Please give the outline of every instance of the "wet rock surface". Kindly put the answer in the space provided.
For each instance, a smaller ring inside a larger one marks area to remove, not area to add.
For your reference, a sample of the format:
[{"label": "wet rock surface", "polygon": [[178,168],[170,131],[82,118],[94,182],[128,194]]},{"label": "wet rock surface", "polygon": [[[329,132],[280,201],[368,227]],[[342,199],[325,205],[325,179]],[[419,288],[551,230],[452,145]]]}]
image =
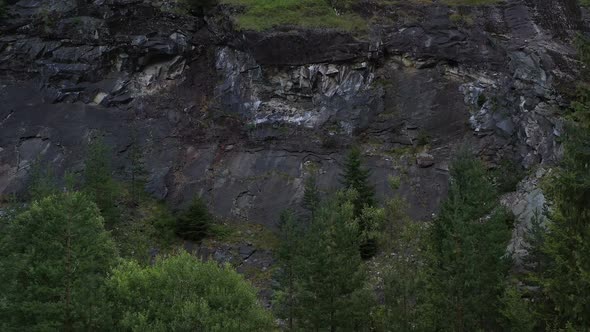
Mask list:
[{"label": "wet rock surface", "polygon": [[523,263],[523,258],[525,258],[529,249],[526,236],[532,228],[534,222],[538,222],[541,227],[545,227],[547,204],[547,200],[541,188],[541,183],[544,177],[550,176],[551,170],[540,167],[530,175],[525,178],[518,186],[515,192],[505,194],[501,199],[501,203],[510,211],[514,214],[516,222],[508,249],[512,256],[518,269],[526,269]]},{"label": "wet rock surface", "polygon": [[[583,17],[574,1],[558,0],[551,7],[539,0],[510,0],[493,6],[455,7],[402,4],[372,6],[382,19],[362,39],[343,32],[324,30],[279,29],[269,32],[236,32],[222,7],[205,20],[161,10],[166,6],[155,2],[113,0],[88,2],[57,0],[43,2],[22,0],[11,5],[0,25],[0,193],[4,196],[25,189],[31,164],[38,159],[49,163],[59,173],[67,169],[80,172],[83,168],[84,144],[93,136],[102,135],[113,150],[118,177],[128,170],[132,128],[136,128],[149,175],[146,189],[154,196],[178,207],[188,203],[194,195],[203,195],[218,216],[275,227],[281,209],[298,206],[305,177],[316,172],[322,191],[337,189],[342,161],[350,144],[359,144],[365,154],[379,198],[393,194],[386,181],[389,174],[402,178],[398,191],[410,202],[411,214],[415,219],[429,219],[446,193],[449,160],[454,151],[467,144],[492,165],[505,157],[528,167],[554,163],[560,155],[557,141],[562,130],[557,114],[567,105],[576,80],[575,51],[570,44],[577,30],[584,29]],[[471,18],[463,23],[451,19],[453,13]]]}]

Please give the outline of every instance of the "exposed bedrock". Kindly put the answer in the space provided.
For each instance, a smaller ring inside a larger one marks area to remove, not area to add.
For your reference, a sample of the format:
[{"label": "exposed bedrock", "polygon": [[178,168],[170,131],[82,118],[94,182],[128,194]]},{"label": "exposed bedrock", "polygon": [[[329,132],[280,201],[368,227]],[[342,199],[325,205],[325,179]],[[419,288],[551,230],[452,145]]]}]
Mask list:
[{"label": "exposed bedrock", "polygon": [[[299,205],[305,177],[317,173],[322,190],[336,189],[343,158],[351,144],[360,144],[366,156],[379,197],[394,194],[387,184],[389,175],[402,179],[398,192],[409,201],[413,218],[428,219],[435,213],[447,189],[449,157],[462,146],[470,147],[492,166],[505,157],[530,168],[555,162],[559,156],[558,138],[563,130],[556,114],[568,105],[577,77],[575,50],[570,44],[577,30],[584,30],[584,21],[575,1],[510,1],[493,6],[452,8],[436,5],[394,5],[376,8],[386,20],[373,26],[365,38],[328,30],[277,29],[270,32],[238,32],[233,29],[224,6],[206,21],[162,11],[164,5],[136,0],[78,1],[19,1],[9,6],[8,17],[1,22],[0,42],[0,196],[24,190],[31,165],[37,158],[50,163],[58,173],[65,170],[82,171],[85,144],[93,135],[102,135],[111,147],[118,176],[123,177],[128,169],[132,127],[137,130],[149,177],[146,189],[154,196],[180,207],[198,193],[205,196],[216,215],[273,226],[282,209]],[[472,17],[467,23],[451,19],[456,14]]]}]

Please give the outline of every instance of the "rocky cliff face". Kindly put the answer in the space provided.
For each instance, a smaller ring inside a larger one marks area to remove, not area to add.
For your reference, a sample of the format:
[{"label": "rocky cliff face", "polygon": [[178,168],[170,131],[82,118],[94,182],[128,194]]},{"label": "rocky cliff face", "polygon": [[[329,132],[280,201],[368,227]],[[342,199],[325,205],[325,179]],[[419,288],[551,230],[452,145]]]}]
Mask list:
[{"label": "rocky cliff face", "polygon": [[[427,219],[435,212],[447,189],[449,157],[462,146],[469,146],[492,165],[506,157],[528,168],[554,163],[559,154],[558,140],[562,129],[557,115],[568,103],[576,78],[575,51],[570,44],[577,30],[584,29],[584,18],[575,0],[509,0],[493,6],[451,8],[441,5],[363,3],[362,15],[378,17],[367,35],[360,37],[337,31],[283,28],[268,32],[236,32],[228,16],[232,9],[223,5],[204,20],[165,11],[166,3],[136,0],[50,1],[23,0],[10,3],[7,16],[0,23],[0,196],[23,190],[31,164],[38,158],[51,164],[57,170],[81,171],[85,143],[94,135],[103,135],[112,148],[119,175],[125,174],[131,144],[140,144],[149,173],[148,192],[178,207],[197,194],[205,195],[216,215],[274,226],[281,209],[299,204],[305,177],[317,172],[323,190],[337,188],[341,163],[349,145],[360,144],[372,169],[378,196],[392,195],[386,178],[397,175],[402,179],[399,191],[409,201],[413,218]],[[132,140],[131,131],[139,132],[139,141]]]}]

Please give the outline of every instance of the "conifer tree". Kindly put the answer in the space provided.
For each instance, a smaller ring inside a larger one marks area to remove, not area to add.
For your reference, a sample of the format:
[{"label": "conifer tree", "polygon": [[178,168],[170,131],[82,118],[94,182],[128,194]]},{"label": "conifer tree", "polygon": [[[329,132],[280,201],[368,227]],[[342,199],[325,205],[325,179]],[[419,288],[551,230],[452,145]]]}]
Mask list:
[{"label": "conifer tree", "polygon": [[147,172],[146,172],[143,159],[143,153],[140,146],[137,129],[134,127],[131,133],[131,145],[129,154],[130,164],[131,162],[129,173],[130,178],[131,194],[131,199],[133,204],[138,205],[140,197],[144,190]]},{"label": "conifer tree", "polygon": [[549,197],[552,203],[552,209],[549,217],[548,232],[545,238],[543,250],[550,260],[547,269],[543,274],[542,281],[545,292],[556,312],[556,322],[559,327],[565,327],[568,323],[576,330],[590,329],[590,170],[590,126],[578,125],[569,127],[564,145],[564,156],[560,167],[550,182],[548,190]]},{"label": "conifer tree", "polygon": [[0,240],[0,331],[46,331],[50,330],[73,331],[106,329],[110,319],[103,286],[104,279],[115,262],[116,252],[114,244],[105,230],[103,220],[95,204],[81,193],[66,193],[47,197],[32,203],[29,209],[9,222]]},{"label": "conifer tree", "polygon": [[[538,320],[555,330],[583,330],[590,327],[590,302],[588,298],[590,291],[589,265],[590,247],[587,239],[590,232],[590,210],[587,203],[590,198],[590,177],[588,173],[590,158],[590,88],[584,81],[579,87],[577,100],[573,102],[571,112],[566,119],[566,129],[563,142],[564,155],[559,167],[554,169],[544,188],[550,202],[550,208],[541,215],[536,212],[526,238],[528,245],[528,253],[524,260],[528,272],[522,281],[530,290],[527,296],[532,298]],[[590,63],[590,42],[579,40],[583,43],[579,49],[582,60],[586,63]],[[546,225],[541,226],[542,219],[547,219]]]},{"label": "conifer tree", "polygon": [[533,303],[528,299],[524,299],[524,292],[516,285],[509,285],[505,288],[504,293],[500,299],[501,303],[502,325],[506,331],[521,332],[530,332],[535,331],[537,324],[533,307]]},{"label": "conifer tree", "polygon": [[419,325],[419,314],[416,299],[423,282],[423,269],[424,259],[421,254],[422,242],[426,233],[423,225],[412,221],[406,213],[406,203],[401,199],[397,197],[388,201],[385,206],[386,218],[389,225],[393,226],[388,231],[386,254],[387,254],[385,262],[386,266],[383,289],[384,301],[384,323],[386,331],[415,331]]},{"label": "conifer tree", "polygon": [[[522,308],[515,308],[516,299],[515,298],[517,293],[521,298],[522,306],[533,311],[536,319],[533,326],[544,326],[548,324],[554,324],[554,306],[544,292],[542,285],[544,276],[550,264],[550,259],[544,251],[545,241],[547,234],[546,218],[547,210],[544,215],[540,211],[535,211],[524,235],[524,239],[526,248],[526,254],[522,259],[522,266],[523,270],[519,272],[514,276],[518,283],[517,287],[512,285],[513,290],[507,290],[503,299],[503,313],[510,323],[515,320],[514,324],[518,326],[522,326]],[[516,330],[521,328],[515,327]]]},{"label": "conifer tree", "polygon": [[39,200],[46,197],[59,192],[56,179],[49,165],[44,165],[41,161],[37,160],[31,167],[30,177],[28,189],[29,197],[31,201]]},{"label": "conifer tree", "polygon": [[316,176],[311,176],[306,179],[304,190],[304,194],[302,202],[302,206],[306,209],[311,213],[313,219],[313,214],[320,202],[320,194],[317,185]]},{"label": "conifer tree", "polygon": [[354,215],[354,206],[353,202],[357,197],[353,190],[340,193],[324,202],[318,207],[313,220],[300,246],[298,272],[295,315],[297,319],[298,327],[307,330],[327,330],[334,331],[339,330],[348,331],[359,330],[368,325],[369,313],[374,301],[372,291],[365,288],[366,274],[359,252],[359,230],[358,221]]},{"label": "conifer tree", "polygon": [[506,248],[510,237],[511,221],[506,211],[498,206],[498,198],[493,185],[489,180],[484,167],[480,161],[464,152],[454,160],[451,167],[451,183],[448,197],[442,205],[440,214],[430,229],[427,244],[427,275],[422,310],[427,313],[424,321],[430,324],[427,329],[460,331],[495,330],[500,316],[498,300],[503,291],[504,280],[511,264],[506,256]]},{"label": "conifer tree", "polygon": [[373,186],[369,184],[369,180],[371,173],[370,171],[362,166],[362,158],[360,149],[357,147],[353,147],[348,154],[344,166],[344,171],[341,175],[341,182],[345,189],[345,190],[354,189],[357,193],[357,197],[353,203],[355,216],[360,216],[365,205],[366,206],[374,206],[374,195],[375,195]]},{"label": "conifer tree", "polygon": [[111,227],[115,224],[119,217],[119,211],[117,207],[117,198],[119,194],[116,184],[112,176],[111,159],[110,150],[100,137],[99,137],[92,140],[88,146],[87,150],[87,154],[85,162],[84,181],[84,191],[96,204],[99,208],[101,213],[107,225]]},{"label": "conifer tree", "polygon": [[176,233],[181,237],[188,240],[199,241],[208,236],[209,234],[211,225],[213,221],[213,217],[209,212],[205,203],[201,198],[195,198],[186,210],[180,214],[177,220]]},{"label": "conifer tree", "polygon": [[280,234],[281,244],[276,253],[277,261],[280,270],[278,276],[279,288],[275,290],[275,311],[278,317],[286,320],[288,329],[293,331],[294,327],[296,300],[296,285],[299,269],[297,265],[300,252],[300,246],[303,234],[303,230],[296,220],[292,211],[287,210],[281,214],[280,223]]},{"label": "conifer tree", "polygon": [[[342,178],[341,182],[346,190],[351,189],[357,192],[357,196],[353,202],[354,208],[354,216],[359,218],[360,227],[358,232],[367,234],[370,233],[371,221],[362,217],[363,209],[367,207],[371,207],[375,204],[374,195],[374,188],[369,183],[370,171],[362,166],[362,158],[360,149],[354,146],[349,153],[345,162],[344,168],[344,172],[341,176]],[[377,240],[373,237],[366,237],[359,245],[359,249],[364,260],[371,257],[377,252]]]}]

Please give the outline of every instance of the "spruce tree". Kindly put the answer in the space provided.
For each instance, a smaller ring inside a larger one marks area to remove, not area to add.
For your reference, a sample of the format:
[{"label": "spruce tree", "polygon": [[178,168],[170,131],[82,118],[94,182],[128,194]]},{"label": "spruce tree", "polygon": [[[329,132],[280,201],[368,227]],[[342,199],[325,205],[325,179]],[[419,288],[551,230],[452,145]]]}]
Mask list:
[{"label": "spruce tree", "polygon": [[276,252],[277,264],[279,268],[279,272],[277,278],[280,286],[275,291],[275,303],[274,307],[278,317],[286,320],[288,329],[293,331],[294,327],[296,300],[296,285],[299,269],[297,265],[300,252],[300,246],[303,234],[303,230],[294,215],[292,211],[287,210],[282,213],[280,219],[280,246]]},{"label": "spruce tree", "polygon": [[355,146],[349,152],[345,161],[344,167],[344,171],[341,175],[341,182],[345,189],[354,189],[357,193],[357,197],[354,201],[354,212],[355,216],[360,216],[364,207],[367,206],[373,206],[375,202],[374,199],[375,194],[373,186],[369,184],[369,179],[371,174],[370,170],[363,167],[361,162],[363,162],[361,152],[359,148]]},{"label": "spruce tree", "polygon": [[359,330],[368,325],[369,313],[374,301],[372,291],[365,288],[366,274],[358,249],[359,245],[359,230],[358,221],[354,214],[354,206],[353,202],[357,197],[353,190],[340,193],[324,202],[318,207],[313,220],[300,246],[298,269],[295,315],[297,319],[298,327],[304,330],[327,330],[334,331],[338,330],[347,331]]},{"label": "spruce tree", "polygon": [[34,164],[31,167],[29,184],[28,189],[29,197],[30,201],[39,200],[46,197],[59,192],[56,179],[50,166],[41,162],[40,160],[36,160]]},{"label": "spruce tree", "polygon": [[142,152],[138,136],[138,132],[135,126],[132,130],[131,137],[132,140],[129,155],[129,159],[131,164],[129,171],[129,178],[131,190],[131,200],[134,205],[137,205],[144,190],[146,179],[147,172],[145,169],[143,158],[143,152]]},{"label": "spruce tree", "polygon": [[213,217],[209,212],[205,203],[201,198],[195,198],[186,210],[180,214],[177,220],[176,231],[177,235],[186,240],[200,241],[209,235],[211,225],[213,221]]},{"label": "spruce tree", "polygon": [[[548,181],[545,190],[551,203],[547,230],[542,247],[543,258],[547,260],[537,274],[543,288],[547,305],[543,308],[549,308],[553,311],[549,320],[551,325],[557,329],[586,330],[590,328],[590,158],[590,85],[587,80],[579,83],[576,100],[572,103],[571,112],[567,115],[563,145],[564,154],[560,164]],[[578,38],[577,45],[580,59],[584,65],[582,70],[587,77],[590,63],[590,40],[583,38]],[[544,316],[549,316],[545,309]]]},{"label": "spruce tree", "polygon": [[[362,166],[362,158],[360,149],[354,146],[350,151],[345,162],[344,168],[344,172],[341,176],[341,182],[345,189],[351,189],[357,192],[357,196],[353,202],[354,210],[354,216],[359,218],[360,227],[358,232],[367,234],[370,227],[369,220],[362,218],[363,209],[367,207],[372,207],[375,203],[375,195],[374,188],[369,183],[370,171]],[[358,245],[362,258],[366,259],[374,256],[377,250],[377,240],[373,237],[368,237]]]},{"label": "spruce tree", "polygon": [[549,197],[552,203],[549,218],[548,230],[543,247],[543,252],[549,257],[549,264],[546,271],[542,275],[544,290],[555,310],[556,322],[559,327],[564,327],[569,323],[573,328],[581,330],[590,328],[590,170],[590,126],[578,125],[567,129],[567,136],[564,146],[564,156],[560,167],[550,181],[548,188]]},{"label": "spruce tree", "polygon": [[422,310],[427,313],[424,321],[431,325],[426,329],[463,331],[494,330],[500,317],[498,298],[502,295],[504,281],[511,263],[506,256],[506,249],[510,236],[511,225],[508,213],[499,206],[497,194],[481,162],[464,152],[451,164],[451,182],[447,199],[443,202],[440,213],[431,228],[427,240],[427,275]]},{"label": "spruce tree", "polygon": [[387,223],[392,226],[388,231],[385,261],[386,266],[383,281],[384,323],[386,331],[414,331],[420,323],[417,301],[417,294],[422,287],[424,276],[423,269],[424,259],[421,252],[423,238],[426,234],[424,225],[412,221],[407,214],[405,202],[399,198],[393,198],[386,203],[385,207]]},{"label": "spruce tree", "polygon": [[110,319],[103,286],[104,279],[115,262],[116,256],[115,246],[109,235],[105,230],[103,220],[96,205],[81,193],[66,193],[50,196],[32,203],[28,211],[22,213],[9,222],[0,240],[0,331],[47,331],[51,330],[72,331],[107,329]]},{"label": "spruce tree", "polygon": [[522,332],[531,332],[536,330],[537,323],[533,307],[533,302],[529,299],[525,299],[525,293],[516,285],[509,285],[505,288],[504,293],[500,299],[501,305],[500,311],[502,315],[501,321],[505,331]]},{"label": "spruce tree", "polygon": [[[515,324],[519,326],[523,325],[520,320],[522,308],[515,308],[515,302],[513,293],[518,293],[524,306],[533,311],[536,319],[533,326],[544,326],[548,324],[553,324],[554,306],[544,292],[542,285],[544,276],[550,264],[550,259],[544,250],[547,233],[546,210],[544,216],[540,211],[535,211],[524,235],[527,254],[522,259],[522,271],[520,271],[514,276],[519,284],[511,291],[507,291],[503,300],[503,306],[510,306],[510,308],[505,308],[503,312],[504,316],[510,318],[509,322],[516,319]],[[510,312],[515,310],[515,314]]]},{"label": "spruce tree", "polygon": [[113,227],[119,218],[119,211],[117,205],[117,200],[119,193],[116,183],[112,177],[111,158],[111,154],[110,150],[100,137],[92,140],[87,148],[87,153],[85,162],[84,181],[83,190],[98,206],[107,226]]},{"label": "spruce tree", "polygon": [[[572,102],[571,112],[565,117],[565,133],[563,137],[563,157],[558,168],[554,169],[545,182],[544,190],[550,202],[548,211],[544,211],[547,218],[546,225],[541,226],[541,217],[538,212],[534,217],[526,238],[528,255],[524,257],[525,274],[518,276],[523,286],[508,288],[502,298],[504,322],[506,328],[515,331],[529,331],[532,327],[530,314],[531,304],[534,308],[534,318],[538,328],[553,331],[584,331],[590,328],[590,265],[590,208],[588,204],[590,199],[590,86],[587,82],[580,82],[576,100]],[[590,62],[590,43],[581,37],[577,42],[580,59],[586,66],[581,69],[587,73]]]},{"label": "spruce tree", "polygon": [[306,179],[304,189],[304,194],[302,202],[302,206],[306,209],[311,213],[313,219],[313,214],[320,202],[320,194],[317,185],[316,176],[311,176]]}]

